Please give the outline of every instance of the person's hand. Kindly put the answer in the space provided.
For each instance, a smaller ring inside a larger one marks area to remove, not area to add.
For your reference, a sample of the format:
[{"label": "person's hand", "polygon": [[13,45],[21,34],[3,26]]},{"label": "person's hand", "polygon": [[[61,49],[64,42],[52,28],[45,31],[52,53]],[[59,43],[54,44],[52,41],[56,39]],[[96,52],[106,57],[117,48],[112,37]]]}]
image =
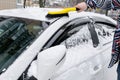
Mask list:
[{"label": "person's hand", "polygon": [[75,7],[79,9],[80,12],[86,10],[87,8],[87,4],[84,2],[80,2],[82,3],[78,3]]}]

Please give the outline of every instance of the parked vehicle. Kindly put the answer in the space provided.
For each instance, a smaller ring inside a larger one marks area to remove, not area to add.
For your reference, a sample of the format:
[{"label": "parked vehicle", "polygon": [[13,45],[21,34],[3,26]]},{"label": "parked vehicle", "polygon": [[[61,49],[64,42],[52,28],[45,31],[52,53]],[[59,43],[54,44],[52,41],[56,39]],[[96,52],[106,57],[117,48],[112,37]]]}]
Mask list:
[{"label": "parked vehicle", "polygon": [[[116,78],[116,65],[108,70],[108,65],[110,61],[111,55],[111,50],[113,37],[116,24],[116,21],[104,15],[98,14],[99,13],[83,12],[78,13],[74,12],[69,12],[69,17],[63,16],[64,17],[50,18],[46,18],[45,15],[47,14],[48,10],[53,10],[55,9],[39,8],[28,8],[24,9],[4,10],[0,10],[0,15],[1,19],[0,24],[0,41],[1,39],[0,48],[0,71],[1,75],[0,76],[0,80],[115,80]],[[2,25],[5,25],[5,31],[2,26]]]}]

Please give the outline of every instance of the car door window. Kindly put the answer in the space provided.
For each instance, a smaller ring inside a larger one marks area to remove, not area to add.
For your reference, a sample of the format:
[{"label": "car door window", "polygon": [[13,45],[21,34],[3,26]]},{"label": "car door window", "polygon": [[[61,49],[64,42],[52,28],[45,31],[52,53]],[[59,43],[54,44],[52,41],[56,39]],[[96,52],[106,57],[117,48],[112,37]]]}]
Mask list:
[{"label": "car door window", "polygon": [[91,44],[92,46],[92,41],[90,33],[88,29],[88,24],[84,24],[84,25],[77,26],[77,27],[71,30],[66,33],[66,36],[70,36],[61,43],[65,45],[66,45],[67,48],[70,48],[80,46],[84,46],[88,44]]},{"label": "car door window", "polygon": [[[47,48],[51,46],[59,45],[60,43],[66,40],[67,42],[67,39],[71,37],[72,36],[76,36],[76,40],[75,38],[74,41],[73,45],[72,43],[71,46],[75,45],[73,46],[80,44],[78,43],[82,43],[82,44],[87,42],[91,40],[92,40],[91,37],[90,30],[88,28],[89,22],[88,18],[86,19],[87,18],[80,19],[82,18],[78,18],[73,20],[72,20],[67,23],[61,27],[62,28],[58,30],[48,42],[44,47]],[[74,43],[76,42],[77,40],[77,43]]]}]

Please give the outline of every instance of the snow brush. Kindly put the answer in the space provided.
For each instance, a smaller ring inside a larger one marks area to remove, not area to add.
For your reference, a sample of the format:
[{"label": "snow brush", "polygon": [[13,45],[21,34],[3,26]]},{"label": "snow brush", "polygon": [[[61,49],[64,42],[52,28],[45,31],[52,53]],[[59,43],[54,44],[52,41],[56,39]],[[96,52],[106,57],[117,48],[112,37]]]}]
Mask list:
[{"label": "snow brush", "polygon": [[78,11],[79,9],[75,7],[70,7],[72,8],[65,8],[61,10],[57,11],[49,11],[47,15],[45,16],[48,18],[53,18],[57,17],[68,16],[68,12],[73,11]]}]

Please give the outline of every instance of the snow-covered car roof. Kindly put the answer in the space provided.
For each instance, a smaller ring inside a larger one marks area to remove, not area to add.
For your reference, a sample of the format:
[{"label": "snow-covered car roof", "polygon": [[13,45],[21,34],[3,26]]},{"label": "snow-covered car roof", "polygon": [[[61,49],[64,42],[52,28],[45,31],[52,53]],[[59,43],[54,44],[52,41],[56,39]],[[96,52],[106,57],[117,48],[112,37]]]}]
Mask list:
[{"label": "snow-covered car roof", "polygon": [[[48,12],[48,11],[52,11],[61,10],[61,8],[40,8],[34,7],[36,8],[33,7],[31,8],[27,8],[13,9],[4,10],[0,10],[0,16],[12,17],[23,18],[37,20],[51,22],[55,21],[57,19],[59,18],[46,18],[46,16]],[[89,17],[94,16],[103,17],[104,16],[105,19],[107,19],[116,24],[116,22],[110,18],[100,14],[98,14],[90,12],[79,12],[79,13],[75,11],[70,12],[68,13],[69,15],[69,19],[73,19],[79,17],[86,17],[84,16]]]},{"label": "snow-covered car roof", "polygon": [[45,17],[47,15],[48,11],[53,10],[58,10],[60,9],[50,8],[21,8],[19,9],[10,9],[4,10],[0,10],[0,16],[13,17],[23,18],[37,20],[51,22],[55,20],[57,19],[55,18],[53,18],[49,19]]}]

